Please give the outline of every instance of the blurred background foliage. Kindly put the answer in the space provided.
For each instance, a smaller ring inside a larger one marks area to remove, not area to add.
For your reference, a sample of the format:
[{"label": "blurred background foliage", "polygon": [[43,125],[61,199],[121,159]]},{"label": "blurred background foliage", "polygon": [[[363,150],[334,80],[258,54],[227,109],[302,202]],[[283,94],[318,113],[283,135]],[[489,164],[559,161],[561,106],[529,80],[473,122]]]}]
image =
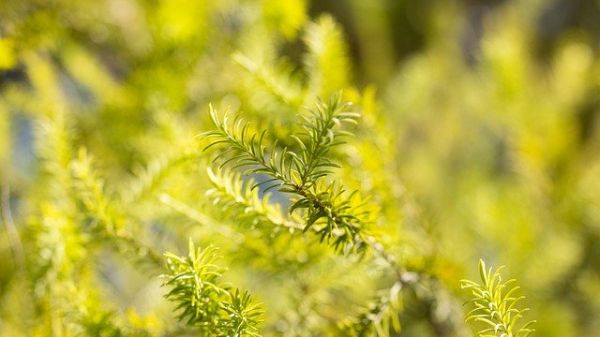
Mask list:
[{"label": "blurred background foliage", "polygon": [[176,323],[153,271],[161,259],[131,241],[138,239],[157,251],[184,252],[188,235],[201,244],[220,246],[229,281],[253,291],[266,308],[264,336],[339,336],[339,322],[355,315],[380,290],[392,284],[375,258],[356,259],[336,255],[312,239],[296,234],[274,236],[260,229],[236,226],[237,217],[222,213],[205,194],[212,186],[206,171],[211,159],[199,151],[206,142],[197,134],[209,129],[208,102],[220,110],[242,111],[259,130],[268,130],[283,144],[290,144],[298,112],[341,89],[363,114],[354,136],[335,156],[343,165],[336,174],[347,186],[359,189],[378,208],[374,231],[401,262],[435,276],[440,284],[438,293],[406,295],[399,313],[403,336],[470,335],[468,328],[440,329],[431,320],[462,320],[460,278],[475,275],[479,256],[496,265],[508,265],[507,272],[519,280],[537,322],[535,336],[597,336],[600,326],[600,33],[600,4],[599,0],[465,1],[352,0],[220,1],[193,0],[26,0],[0,2],[0,174],[3,198],[0,249],[0,336],[169,336],[194,334]]}]

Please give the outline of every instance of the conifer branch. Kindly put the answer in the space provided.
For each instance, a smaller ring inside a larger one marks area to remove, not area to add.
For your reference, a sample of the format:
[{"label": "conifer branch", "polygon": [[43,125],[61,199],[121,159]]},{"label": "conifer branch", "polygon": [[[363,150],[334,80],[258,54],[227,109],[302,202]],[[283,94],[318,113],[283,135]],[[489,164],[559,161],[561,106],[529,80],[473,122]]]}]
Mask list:
[{"label": "conifer branch", "polygon": [[[216,161],[222,162],[220,167],[229,166],[242,169],[245,174],[266,174],[268,179],[258,183],[242,181],[241,177],[233,173],[216,174],[209,168],[209,178],[215,187],[207,194],[227,212],[234,212],[236,221],[254,226],[259,222],[295,230],[311,231],[319,235],[322,241],[331,242],[337,251],[350,252],[362,252],[369,246],[378,258],[383,259],[396,276],[396,283],[387,291],[396,294],[403,286],[412,286],[420,280],[420,273],[405,271],[374,237],[362,231],[370,216],[357,192],[347,193],[343,187],[326,179],[337,165],[330,158],[331,148],[342,143],[341,138],[350,134],[338,128],[343,123],[355,123],[358,114],[345,111],[347,106],[342,104],[338,96],[334,96],[328,104],[320,104],[304,121],[302,134],[293,137],[298,145],[297,153],[288,149],[267,151],[263,143],[266,138],[266,131],[259,136],[250,133],[248,125],[238,117],[230,124],[226,115],[221,121],[211,108],[211,117],[217,129],[205,134],[213,140],[205,149],[221,144],[229,146],[217,155]],[[390,327],[396,329],[397,324],[388,324],[398,319],[395,296],[382,296],[375,300],[362,316],[357,319],[362,329],[378,331],[378,336],[386,336]],[[292,195],[292,204],[289,210],[289,217],[295,217],[297,210],[302,210],[303,220],[286,221],[270,201],[268,191],[273,188]],[[255,187],[266,186],[261,197]]]},{"label": "conifer branch", "polygon": [[343,123],[356,124],[356,120],[360,115],[350,110],[350,103],[342,103],[340,96],[333,96],[328,104],[317,103],[316,109],[312,110],[308,117],[303,116],[304,120],[303,128],[305,133],[299,137],[293,136],[301,149],[296,168],[300,174],[301,186],[304,188],[309,187],[321,178],[333,173],[328,169],[340,167],[332,161],[328,155],[331,148],[344,143],[340,138],[351,134],[340,129]]},{"label": "conifer branch", "polygon": [[72,179],[76,194],[85,208],[98,220],[97,225],[102,226],[102,230],[110,234],[122,231],[124,225],[120,219],[114,215],[115,211],[104,192],[104,183],[96,174],[93,168],[93,163],[91,157],[84,148],[80,148],[77,157],[71,161]]},{"label": "conifer branch", "polygon": [[256,227],[258,223],[264,224],[268,224],[270,228],[275,228],[280,227],[291,231],[298,230],[302,231],[304,227],[300,222],[301,220],[295,214],[291,214],[289,218],[282,214],[280,207],[276,204],[270,201],[270,194],[266,193],[261,197],[257,189],[253,189],[254,183],[252,180],[244,183],[238,174],[224,170],[218,173],[213,172],[209,167],[207,171],[209,178],[214,187],[207,192],[207,196],[211,198],[214,204],[218,204],[224,213],[230,213],[239,225],[243,226],[247,224],[252,227]]},{"label": "conifer branch", "polygon": [[348,86],[350,63],[348,57],[347,47],[344,40],[342,31],[330,15],[323,15],[314,22],[307,25],[303,38],[308,50],[304,58],[305,68],[308,74],[308,90],[312,95],[321,96],[326,96],[331,95],[334,91]]},{"label": "conifer branch", "polygon": [[251,75],[256,82],[278,101],[284,104],[297,107],[301,104],[303,96],[302,88],[296,82],[291,80],[291,74],[272,66],[266,67],[256,62],[240,52],[233,54],[233,60]]},{"label": "conifer branch", "polygon": [[224,236],[232,237],[233,235],[238,234],[232,230],[228,227],[221,224],[217,220],[210,216],[175,198],[168,194],[163,193],[158,196],[160,202],[199,224],[207,226]]},{"label": "conifer branch", "polygon": [[483,260],[480,260],[479,264],[480,284],[469,280],[461,280],[461,287],[471,291],[472,299],[464,303],[472,305],[472,309],[466,315],[466,321],[472,321],[481,322],[487,327],[478,331],[478,336],[487,337],[525,337],[535,330],[530,327],[537,321],[530,321],[518,327],[517,326],[523,315],[530,308],[519,309],[517,303],[526,297],[522,296],[516,296],[516,292],[520,287],[513,284],[517,281],[513,279],[503,282],[500,272],[502,266],[494,271],[491,267],[488,270]]},{"label": "conifer branch", "polygon": [[127,255],[136,260],[143,263],[149,262],[155,268],[162,266],[162,260],[159,253],[149,246],[141,242],[125,229],[126,222],[131,221],[124,216],[119,210],[115,208],[114,203],[106,194],[104,190],[104,182],[95,172],[92,158],[84,149],[80,149],[79,153],[77,158],[71,162],[72,177],[75,194],[87,213],[93,220],[94,230],[109,243],[115,244],[117,249],[123,254]]},{"label": "conifer branch", "polygon": [[[379,337],[389,337],[391,331],[400,332],[401,328],[399,320],[399,316],[402,309],[401,292],[407,288],[414,288],[418,283],[423,281],[423,276],[420,272],[406,271],[402,271],[386,252],[381,247],[376,249],[376,254],[383,259],[396,274],[396,278],[392,286],[379,292],[380,294],[367,305],[359,316],[349,319],[341,323],[342,329],[348,334],[355,337],[373,335]],[[380,245],[376,242],[375,245]]]},{"label": "conifer branch", "polygon": [[373,335],[379,337],[389,337],[391,330],[399,332],[401,328],[399,318],[399,314],[402,305],[400,297],[400,292],[403,286],[402,282],[397,282],[386,292],[385,292],[369,305],[368,309],[354,320],[344,323],[342,328],[347,335],[354,337],[366,336]]},{"label": "conifer branch", "polygon": [[267,152],[264,144],[266,131],[256,134],[251,134],[248,125],[239,116],[230,123],[227,115],[221,120],[215,110],[211,108],[211,118],[217,130],[204,133],[211,141],[203,150],[219,145],[227,145],[226,149],[220,152],[214,160],[221,162],[220,167],[228,166],[241,169],[246,174],[262,174],[267,176],[266,180],[254,184],[253,188],[264,186],[263,193],[275,188],[281,192],[293,195],[290,215],[296,210],[303,210],[304,224],[304,232],[314,226],[321,239],[331,243],[338,252],[364,251],[365,245],[360,233],[361,229],[367,222],[368,213],[364,208],[364,204],[356,191],[350,193],[334,182],[324,182],[323,179],[331,173],[331,168],[338,166],[329,158],[331,148],[343,143],[341,138],[349,134],[338,128],[344,123],[354,123],[359,114],[347,111],[348,104],[342,104],[340,95],[334,95],[327,104],[319,103],[316,108],[305,121],[303,126],[304,132],[299,136],[294,136],[300,151],[295,152],[286,148]]},{"label": "conifer branch", "polygon": [[151,162],[144,168],[138,171],[135,178],[131,183],[130,188],[125,192],[127,193],[123,198],[129,202],[137,202],[145,196],[153,195],[153,193],[160,184],[175,168],[188,162],[197,157],[196,153],[190,153],[187,151],[182,151],[183,153],[170,156],[166,158],[160,158]]},{"label": "conifer branch", "polygon": [[162,275],[163,285],[171,289],[165,297],[175,303],[179,312],[179,320],[190,326],[197,328],[205,337],[259,337],[259,326],[262,319],[262,310],[260,306],[252,301],[251,296],[246,292],[231,288],[220,281],[224,269],[215,264],[216,258],[216,249],[210,246],[204,249],[196,249],[190,238],[189,245],[189,251],[187,257],[182,257],[166,252],[168,274]]}]

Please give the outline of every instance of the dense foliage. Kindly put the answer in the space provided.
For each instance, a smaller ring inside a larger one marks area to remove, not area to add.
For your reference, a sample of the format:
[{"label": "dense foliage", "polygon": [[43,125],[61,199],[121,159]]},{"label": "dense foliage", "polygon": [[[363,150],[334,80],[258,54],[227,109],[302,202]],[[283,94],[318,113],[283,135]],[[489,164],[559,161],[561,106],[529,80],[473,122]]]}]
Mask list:
[{"label": "dense foliage", "polygon": [[[600,327],[600,272],[600,37],[598,1],[432,1],[182,0],[24,0],[0,2],[0,336],[461,336],[532,337],[595,336]],[[520,280],[503,281],[498,269],[488,269],[480,258],[494,265],[507,265],[506,272]]]}]

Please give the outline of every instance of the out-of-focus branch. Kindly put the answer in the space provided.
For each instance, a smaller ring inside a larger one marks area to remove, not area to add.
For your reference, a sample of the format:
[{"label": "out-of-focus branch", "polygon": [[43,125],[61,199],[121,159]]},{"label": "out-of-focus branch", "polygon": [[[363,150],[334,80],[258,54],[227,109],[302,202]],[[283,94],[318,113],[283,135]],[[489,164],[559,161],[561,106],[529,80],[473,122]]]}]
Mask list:
[{"label": "out-of-focus branch", "polygon": [[3,182],[0,193],[0,202],[1,216],[2,222],[6,228],[6,231],[13,256],[17,266],[23,266],[24,261],[23,248],[21,240],[13,219],[11,210],[10,205],[10,188],[7,182]]}]

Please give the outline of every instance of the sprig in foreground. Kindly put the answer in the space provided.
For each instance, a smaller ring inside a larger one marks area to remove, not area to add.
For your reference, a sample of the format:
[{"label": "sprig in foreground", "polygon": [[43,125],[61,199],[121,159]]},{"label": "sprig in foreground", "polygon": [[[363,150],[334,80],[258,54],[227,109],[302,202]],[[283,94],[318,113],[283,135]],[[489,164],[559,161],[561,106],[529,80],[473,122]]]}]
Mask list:
[{"label": "sprig in foreground", "polygon": [[525,298],[524,296],[515,296],[516,291],[521,287],[513,284],[517,281],[513,279],[503,282],[500,273],[501,267],[493,271],[492,268],[487,269],[483,260],[480,260],[479,269],[481,283],[477,283],[469,280],[461,280],[461,288],[471,290],[473,298],[465,303],[474,305],[474,308],[466,314],[466,321],[478,321],[483,323],[486,327],[480,330],[477,335],[483,337],[525,337],[535,330],[531,328],[535,321],[530,321],[517,328],[517,326],[524,314],[529,308],[519,309],[516,304],[521,300]]},{"label": "sprig in foreground", "polygon": [[233,289],[220,283],[221,274],[223,269],[214,263],[216,259],[215,248],[209,246],[205,249],[195,248],[193,243],[190,239],[188,256],[182,257],[166,252],[168,274],[163,275],[163,285],[172,288],[165,298],[175,303],[179,312],[179,319],[191,327],[199,329],[204,337],[260,337],[258,326],[259,326],[263,311],[259,305],[253,303],[250,295],[237,289]]}]

